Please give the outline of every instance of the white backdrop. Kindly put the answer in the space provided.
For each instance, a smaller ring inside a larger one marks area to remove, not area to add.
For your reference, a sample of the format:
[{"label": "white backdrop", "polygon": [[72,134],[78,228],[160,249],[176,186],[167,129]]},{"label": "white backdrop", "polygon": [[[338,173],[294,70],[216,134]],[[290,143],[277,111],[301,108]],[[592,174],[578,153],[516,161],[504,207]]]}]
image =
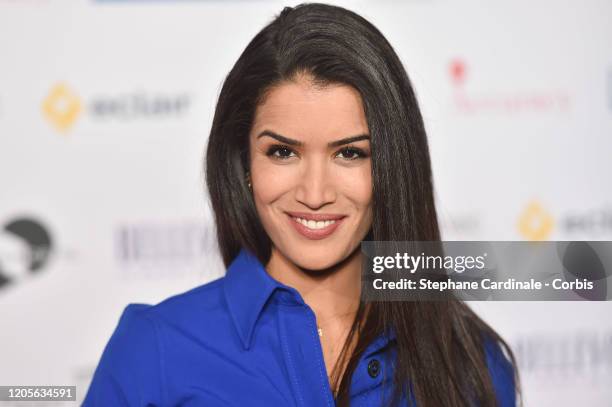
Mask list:
[{"label": "white backdrop", "polygon": [[[222,80],[250,39],[289,2],[272,1],[0,0],[0,385],[77,385],[78,400],[82,399],[100,354],[127,302],[154,303],[222,275],[224,269],[216,251],[202,171],[207,135]],[[382,30],[401,57],[417,91],[430,137],[438,206],[445,240],[470,240],[612,240],[612,3],[607,0],[557,1],[529,1],[373,0],[334,2],[360,13]],[[471,303],[511,343],[519,359],[526,406],[612,406],[612,303]]]}]

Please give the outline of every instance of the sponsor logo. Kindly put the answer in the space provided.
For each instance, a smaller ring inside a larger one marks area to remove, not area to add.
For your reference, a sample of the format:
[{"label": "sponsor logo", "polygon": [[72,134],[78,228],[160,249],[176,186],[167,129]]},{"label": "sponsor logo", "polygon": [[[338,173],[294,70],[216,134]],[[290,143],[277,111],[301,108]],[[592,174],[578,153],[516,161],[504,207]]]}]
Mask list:
[{"label": "sponsor logo", "polygon": [[116,261],[124,276],[149,278],[154,277],[181,277],[187,275],[203,275],[208,276],[224,270],[221,263],[215,264],[214,259],[220,260],[213,225],[202,222],[188,221],[180,222],[142,222],[118,225],[114,234]]},{"label": "sponsor logo", "polygon": [[495,113],[510,114],[517,114],[527,112],[541,113],[546,112],[565,112],[570,109],[571,99],[569,94],[562,90],[520,90],[509,92],[494,91],[478,92],[468,89],[471,82],[471,72],[466,62],[461,59],[453,59],[449,65],[449,77],[452,87],[452,102],[456,110],[463,114]]},{"label": "sponsor logo", "polygon": [[462,239],[470,236],[477,237],[482,230],[481,218],[477,212],[456,212],[445,216],[440,216],[439,222],[442,235],[448,240]]},{"label": "sponsor logo", "polygon": [[20,280],[39,273],[46,268],[54,250],[53,239],[47,227],[39,220],[29,217],[18,217],[5,222],[0,231],[0,289],[15,283]]},{"label": "sponsor logo", "polygon": [[562,378],[568,380],[579,378],[585,380],[602,381],[603,377],[608,377],[612,375],[612,331],[607,332],[577,332],[564,335],[552,334],[538,334],[523,336],[512,342],[512,348],[516,358],[519,370],[523,374],[539,374],[549,378]]},{"label": "sponsor logo", "polygon": [[42,107],[43,114],[50,123],[57,129],[64,132],[72,126],[80,114],[82,109],[82,104],[79,97],[64,83],[59,83],[52,88],[43,102]]},{"label": "sponsor logo", "polygon": [[554,219],[538,202],[532,201],[527,206],[519,218],[518,227],[520,234],[528,240],[544,240],[548,238],[554,226]]},{"label": "sponsor logo", "polygon": [[531,201],[525,208],[519,216],[517,224],[520,235],[527,240],[547,240],[551,235],[553,231],[558,231],[560,239],[566,238],[573,239],[577,238],[582,239],[592,239],[612,236],[612,205],[604,205],[597,207],[566,212],[558,215],[554,215],[540,203],[536,201]]},{"label": "sponsor logo", "polygon": [[95,96],[91,101],[89,105],[89,111],[92,117],[98,119],[106,120],[110,119],[127,120],[155,118],[168,118],[177,117],[186,112],[190,105],[191,101],[191,97],[187,94],[150,94],[139,91],[120,95]]},{"label": "sponsor logo", "polygon": [[98,122],[111,121],[125,122],[138,120],[169,119],[181,117],[187,112],[192,103],[191,94],[185,92],[181,93],[153,93],[140,90],[116,94],[98,95],[82,97],[66,83],[59,83],[54,85],[44,99],[42,105],[43,117],[59,131],[66,132],[76,124],[80,118],[84,116]]}]

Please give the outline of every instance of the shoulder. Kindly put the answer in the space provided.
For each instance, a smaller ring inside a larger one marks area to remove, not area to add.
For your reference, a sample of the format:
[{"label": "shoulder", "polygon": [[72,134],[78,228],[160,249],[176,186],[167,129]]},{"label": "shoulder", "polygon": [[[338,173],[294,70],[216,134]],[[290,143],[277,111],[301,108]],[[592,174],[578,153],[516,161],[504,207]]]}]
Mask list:
[{"label": "shoulder", "polygon": [[[167,356],[168,340],[173,338],[168,334],[174,328],[189,330],[196,326],[206,325],[210,321],[220,318],[224,313],[223,288],[223,277],[176,295],[169,297],[157,304],[130,303],[124,308],[100,358],[84,401],[83,406],[131,405],[164,404],[167,378],[163,367]],[[197,320],[204,324],[193,324]]]},{"label": "shoulder", "polygon": [[516,404],[516,395],[514,367],[505,353],[501,345],[496,341],[490,338],[486,338],[484,344],[484,348],[488,367],[499,404],[500,407],[514,407]]},{"label": "shoulder", "polygon": [[225,313],[225,303],[223,286],[225,281],[225,276],[207,283],[167,298],[155,305],[149,306],[146,312],[149,317],[159,322],[170,321],[174,324],[189,323],[195,318],[199,319],[209,317],[214,317],[214,313]]},{"label": "shoulder", "polygon": [[157,405],[163,399],[160,390],[163,386],[159,368],[160,354],[158,333],[154,323],[146,314],[151,305],[141,304],[129,304],[123,311],[116,327],[106,345],[95,371],[82,406],[96,406],[115,405],[119,406],[134,405],[140,405],[144,401]]},{"label": "shoulder", "polygon": [[[143,331],[147,331],[146,325],[159,337],[159,332],[171,327],[185,328],[191,326],[196,322],[203,323],[209,322],[227,313],[223,288],[225,276],[175,295],[169,297],[156,304],[130,303],[124,308],[112,338],[121,337],[127,344],[137,340],[142,340]],[[153,339],[152,334],[148,339]]]}]

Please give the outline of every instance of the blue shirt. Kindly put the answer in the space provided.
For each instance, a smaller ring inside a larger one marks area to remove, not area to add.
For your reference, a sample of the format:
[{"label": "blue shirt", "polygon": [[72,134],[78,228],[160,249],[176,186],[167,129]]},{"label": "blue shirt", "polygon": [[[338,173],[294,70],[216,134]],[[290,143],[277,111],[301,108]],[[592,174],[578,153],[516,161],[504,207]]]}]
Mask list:
[{"label": "blue shirt", "polygon": [[[255,256],[243,249],[229,267],[225,276],[153,305],[132,303],[125,308],[115,330],[105,348],[83,403],[85,407],[135,406],[335,406],[326,371],[314,313],[296,290],[280,283],[271,277]],[[351,406],[380,406],[383,395],[388,399],[392,391],[391,379],[394,338],[390,334],[380,336],[370,344],[357,365],[350,388]],[[507,407],[516,405],[511,366],[497,345],[486,345],[487,360],[500,406]]]}]

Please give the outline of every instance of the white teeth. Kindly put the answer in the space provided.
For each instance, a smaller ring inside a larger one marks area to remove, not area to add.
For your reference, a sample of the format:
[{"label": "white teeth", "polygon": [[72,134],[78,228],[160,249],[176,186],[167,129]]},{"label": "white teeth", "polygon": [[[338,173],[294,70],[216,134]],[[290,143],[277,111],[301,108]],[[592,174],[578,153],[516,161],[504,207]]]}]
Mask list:
[{"label": "white teeth", "polygon": [[316,221],[312,220],[308,220],[301,218],[294,218],[294,220],[310,229],[322,229],[336,222],[334,220]]}]

